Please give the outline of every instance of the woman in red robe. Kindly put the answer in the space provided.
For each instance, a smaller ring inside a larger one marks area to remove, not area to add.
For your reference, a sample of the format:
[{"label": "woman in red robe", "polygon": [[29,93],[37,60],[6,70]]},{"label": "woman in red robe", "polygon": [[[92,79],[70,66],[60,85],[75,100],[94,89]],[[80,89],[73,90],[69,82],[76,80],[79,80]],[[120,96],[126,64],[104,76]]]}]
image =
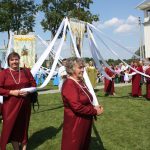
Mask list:
[{"label": "woman in red robe", "polygon": [[64,121],[63,128],[62,141],[61,150],[88,150],[89,148],[90,141],[91,137],[91,131],[93,119],[93,116],[98,115],[99,115],[103,112],[103,108],[100,106],[95,106],[95,108],[92,104],[93,99],[87,87],[83,81],[84,63],[82,59],[76,58],[69,58],[67,61],[66,66],[66,70],[69,76],[65,81],[62,87],[62,97],[64,105]]},{"label": "woman in red robe", "polygon": [[112,80],[108,80],[105,76],[104,81],[104,91],[106,96],[109,95],[115,95],[114,84],[114,80],[113,80],[115,76],[113,72],[108,68],[105,68],[105,71],[107,75],[111,78],[112,78]]},{"label": "woman in red robe", "polygon": [[0,72],[0,95],[2,95],[4,101],[2,107],[2,115],[3,121],[1,134],[0,141],[0,149],[2,150],[6,150],[6,146],[8,142],[11,142],[13,146],[14,150],[19,150],[19,145],[21,142],[22,146],[22,150],[26,150],[26,147],[28,139],[28,129],[30,117],[31,109],[30,96],[28,92],[20,91],[20,89],[29,87],[33,87],[37,86],[32,75],[31,74],[29,69],[25,70],[28,74],[29,78],[26,77],[25,72],[24,74],[24,69],[19,68],[19,63],[20,57],[18,53],[12,52],[8,57],[8,62],[9,68],[4,70]]},{"label": "woman in red robe", "polygon": [[[150,99],[150,78],[146,78],[146,97],[149,101]],[[145,72],[145,74],[149,75],[150,77],[150,64],[149,67]]]},{"label": "woman in red robe", "polygon": [[[135,97],[140,97],[142,94],[142,90],[141,86],[142,86],[141,82],[142,80],[142,76],[139,74],[137,73],[133,75],[132,78],[132,96]],[[137,71],[142,72],[143,72],[143,69],[139,61],[135,61],[134,64],[134,66],[133,66]],[[135,72],[134,70],[131,70],[130,73],[131,74]]]}]

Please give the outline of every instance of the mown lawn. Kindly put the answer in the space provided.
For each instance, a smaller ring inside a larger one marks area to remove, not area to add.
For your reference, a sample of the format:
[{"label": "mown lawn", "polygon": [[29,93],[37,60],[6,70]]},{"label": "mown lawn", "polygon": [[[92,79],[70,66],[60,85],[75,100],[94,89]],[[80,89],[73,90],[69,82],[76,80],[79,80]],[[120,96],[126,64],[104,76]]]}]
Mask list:
[{"label": "mown lawn", "polygon": [[[122,87],[116,88],[116,96],[105,97],[102,89],[97,91],[96,92],[99,101],[104,107],[104,114],[98,117],[96,122],[95,120],[94,122],[92,136],[91,146],[91,150],[149,150],[150,148],[150,105],[150,101],[146,101],[144,97],[140,98],[132,98],[129,94],[132,87],[128,86],[126,87]],[[28,150],[60,150],[63,116],[63,107],[60,94],[49,94],[45,95],[39,95],[40,109],[36,112],[32,112],[29,131],[29,137]],[[9,143],[8,150],[13,149]]]}]

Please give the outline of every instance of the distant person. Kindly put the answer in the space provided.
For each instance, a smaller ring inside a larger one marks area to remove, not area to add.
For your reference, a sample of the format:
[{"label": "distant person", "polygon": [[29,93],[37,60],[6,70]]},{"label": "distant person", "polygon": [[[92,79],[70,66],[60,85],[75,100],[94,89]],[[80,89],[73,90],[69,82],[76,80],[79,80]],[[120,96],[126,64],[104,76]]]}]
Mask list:
[{"label": "distant person", "polygon": [[116,68],[114,69],[116,73],[115,79],[115,83],[119,83],[120,81],[120,73],[121,71],[118,65],[114,67]]},{"label": "distant person", "polygon": [[[150,99],[150,78],[146,77],[146,97],[149,101]],[[145,74],[149,75],[150,77],[150,65],[149,63],[149,67],[146,69]]]},{"label": "distant person", "polygon": [[[133,70],[131,68],[129,76],[130,75],[132,75],[132,96],[135,97],[141,97],[142,95],[142,83],[141,85],[142,76],[138,73],[137,73]],[[143,69],[139,62],[140,61],[134,61],[133,68],[140,72],[143,72]]]},{"label": "distant person", "polygon": [[97,70],[94,65],[93,62],[94,61],[89,61],[89,64],[86,68],[87,73],[91,83],[94,89],[95,85],[96,87],[97,79]]},{"label": "distant person", "polygon": [[124,71],[126,70],[126,66],[122,63],[120,63],[120,82],[123,83],[124,83]]},{"label": "distant person", "polygon": [[[10,53],[7,59],[8,64],[9,68],[5,69],[0,72],[0,95],[2,95],[4,101],[2,105],[2,117],[3,121],[2,126],[0,141],[0,150],[6,150],[6,147],[7,143],[11,142],[14,150],[19,150],[19,144],[21,144],[22,148],[22,150],[26,150],[27,146],[28,138],[28,130],[31,111],[31,98],[29,92],[19,90],[23,88],[33,87],[37,86],[36,85],[35,81],[29,69],[19,68],[20,62],[20,57],[18,53],[14,52],[13,52],[11,53]],[[29,79],[26,77],[25,72],[25,70],[28,74]]]},{"label": "distant person", "polygon": [[59,86],[59,90],[60,92],[64,81],[67,77],[66,67],[65,69],[67,59],[63,59],[62,62],[62,66],[59,68],[58,73],[59,79],[59,83],[58,88]]},{"label": "distant person", "polygon": [[114,85],[114,81],[115,75],[110,69],[106,67],[105,70],[106,74],[113,80],[110,80],[105,77],[104,80],[104,88],[105,96],[111,95],[115,95]]},{"label": "distant person", "polygon": [[61,92],[64,105],[64,119],[63,128],[62,139],[61,150],[89,150],[90,141],[91,137],[91,133],[93,120],[93,116],[98,115],[99,115],[103,112],[103,108],[100,106],[93,106],[92,104],[93,98],[87,87],[84,82],[83,78],[84,66],[85,66],[84,62],[81,58],[77,58],[73,57],[68,59],[66,65],[66,70],[68,74],[68,76],[64,83],[62,87],[62,92]]},{"label": "distant person", "polygon": [[129,82],[129,70],[127,68],[124,72],[124,82],[127,83]]}]

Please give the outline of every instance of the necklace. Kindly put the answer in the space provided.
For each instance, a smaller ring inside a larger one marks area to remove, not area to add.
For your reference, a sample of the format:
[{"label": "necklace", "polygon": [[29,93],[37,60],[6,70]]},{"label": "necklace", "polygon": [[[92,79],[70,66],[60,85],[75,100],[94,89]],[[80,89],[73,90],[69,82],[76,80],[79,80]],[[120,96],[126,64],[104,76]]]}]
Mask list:
[{"label": "necklace", "polygon": [[70,76],[67,78],[69,78],[75,81],[80,87],[85,88],[89,91],[86,85],[83,83],[83,85],[79,84],[79,81],[82,81],[80,80],[78,80]]},{"label": "necklace", "polygon": [[75,82],[82,90],[86,95],[91,103],[92,105],[92,101],[89,95],[88,94],[83,88],[86,88],[89,92],[89,90],[86,86],[85,84],[84,87],[80,84],[77,82],[77,80],[70,76],[69,78]]},{"label": "necklace", "polygon": [[18,83],[12,73],[11,69],[9,68],[10,73],[15,83],[15,84],[19,84],[20,82],[21,77],[20,68],[19,69],[19,76]]}]

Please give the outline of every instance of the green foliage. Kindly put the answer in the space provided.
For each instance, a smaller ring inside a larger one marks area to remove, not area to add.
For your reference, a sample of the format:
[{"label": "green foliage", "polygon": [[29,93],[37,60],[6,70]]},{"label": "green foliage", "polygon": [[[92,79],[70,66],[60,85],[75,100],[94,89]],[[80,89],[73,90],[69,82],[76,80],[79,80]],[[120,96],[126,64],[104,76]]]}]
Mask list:
[{"label": "green foliage", "polygon": [[33,31],[33,28],[35,24],[35,14],[37,10],[37,5],[34,4],[34,0],[1,0],[0,3],[0,31],[2,32],[7,31],[9,34],[10,30],[15,31],[18,35],[21,32],[25,34]]},{"label": "green foliage", "polygon": [[60,24],[60,23],[65,16],[67,16],[70,18],[75,18],[83,21],[90,22],[90,23],[93,21],[98,21],[98,15],[93,15],[90,11],[90,4],[94,3],[93,2],[92,0],[43,0],[41,5],[40,8],[41,11],[44,12],[45,17],[42,21],[41,24],[43,27],[44,31],[48,31],[47,30],[51,31],[53,36],[54,36]]}]

